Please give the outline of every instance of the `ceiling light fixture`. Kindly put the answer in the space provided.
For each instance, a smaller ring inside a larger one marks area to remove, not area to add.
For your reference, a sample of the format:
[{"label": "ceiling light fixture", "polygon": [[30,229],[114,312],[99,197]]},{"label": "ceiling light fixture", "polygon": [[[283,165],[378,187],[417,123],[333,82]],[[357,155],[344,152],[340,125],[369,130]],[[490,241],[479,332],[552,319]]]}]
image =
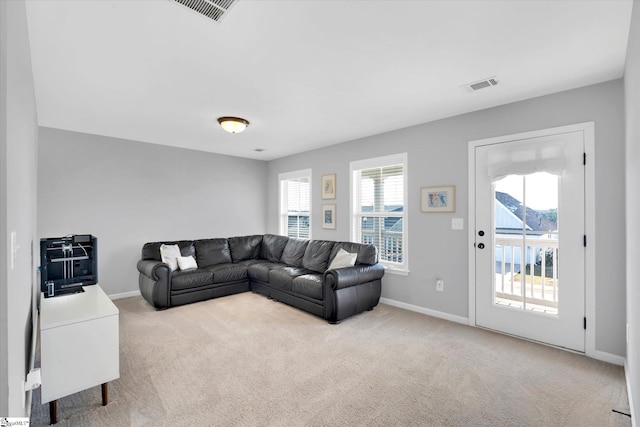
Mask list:
[{"label": "ceiling light fixture", "polygon": [[238,133],[242,132],[246,129],[250,122],[242,118],[234,117],[221,117],[217,119],[219,123],[224,130],[230,133]]}]

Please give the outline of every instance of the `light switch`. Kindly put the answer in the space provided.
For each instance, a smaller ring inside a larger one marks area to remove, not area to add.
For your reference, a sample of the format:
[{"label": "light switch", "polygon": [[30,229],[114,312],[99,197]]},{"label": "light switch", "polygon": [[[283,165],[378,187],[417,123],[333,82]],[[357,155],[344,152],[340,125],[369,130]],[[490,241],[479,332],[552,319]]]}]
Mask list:
[{"label": "light switch", "polygon": [[452,230],[463,230],[464,228],[464,219],[462,218],[452,218],[451,222],[451,226]]}]

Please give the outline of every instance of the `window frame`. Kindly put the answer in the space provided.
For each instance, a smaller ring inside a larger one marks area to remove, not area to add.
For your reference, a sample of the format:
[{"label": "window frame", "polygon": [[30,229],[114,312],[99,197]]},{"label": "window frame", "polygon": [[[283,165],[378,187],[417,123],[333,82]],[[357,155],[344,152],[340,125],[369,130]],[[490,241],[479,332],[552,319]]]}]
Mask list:
[{"label": "window frame", "polygon": [[[359,160],[350,162],[350,187],[351,191],[350,198],[350,234],[353,242],[361,242],[361,219],[363,216],[376,217],[386,217],[393,216],[402,218],[402,263],[388,261],[380,259],[379,262],[384,266],[386,271],[399,274],[406,275],[409,273],[409,251],[408,232],[409,228],[408,219],[409,215],[408,182],[408,171],[407,152],[391,155]],[[366,169],[390,167],[400,165],[403,167],[403,210],[401,214],[394,212],[358,212],[360,197],[359,172]]]},{"label": "window frame", "polygon": [[[308,178],[309,182],[309,209],[308,213],[309,223],[309,233],[308,240],[312,239],[312,169],[304,169],[295,171],[280,173],[278,176],[279,205],[278,220],[278,234],[285,236],[289,236],[288,228],[288,219],[290,211],[288,209],[288,191],[284,184],[289,181],[304,178]],[[299,238],[305,238],[303,237],[296,236]]]}]

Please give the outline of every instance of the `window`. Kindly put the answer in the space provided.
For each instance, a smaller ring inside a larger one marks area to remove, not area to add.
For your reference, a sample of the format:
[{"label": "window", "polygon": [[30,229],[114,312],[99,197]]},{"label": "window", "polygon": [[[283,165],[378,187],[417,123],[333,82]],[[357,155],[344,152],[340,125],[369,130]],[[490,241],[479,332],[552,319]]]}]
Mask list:
[{"label": "window", "polygon": [[279,231],[281,235],[309,239],[311,238],[311,233],[310,224],[311,218],[310,214],[311,210],[310,190],[311,182],[311,169],[279,174],[280,188],[280,222]]},{"label": "window", "polygon": [[407,198],[406,194],[407,184],[407,170],[406,153],[402,154],[351,162],[350,167],[352,179],[352,239],[357,242],[373,244],[378,248],[380,261],[387,269],[408,272],[407,247]]}]

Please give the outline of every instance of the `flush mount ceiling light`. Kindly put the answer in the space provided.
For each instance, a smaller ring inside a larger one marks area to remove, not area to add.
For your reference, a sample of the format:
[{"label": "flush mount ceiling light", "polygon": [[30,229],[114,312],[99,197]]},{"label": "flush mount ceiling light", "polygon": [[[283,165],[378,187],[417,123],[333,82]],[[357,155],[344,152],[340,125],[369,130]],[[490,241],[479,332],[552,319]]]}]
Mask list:
[{"label": "flush mount ceiling light", "polygon": [[238,133],[242,132],[246,129],[250,122],[242,118],[234,117],[221,117],[217,119],[219,123],[224,130],[230,133]]}]

